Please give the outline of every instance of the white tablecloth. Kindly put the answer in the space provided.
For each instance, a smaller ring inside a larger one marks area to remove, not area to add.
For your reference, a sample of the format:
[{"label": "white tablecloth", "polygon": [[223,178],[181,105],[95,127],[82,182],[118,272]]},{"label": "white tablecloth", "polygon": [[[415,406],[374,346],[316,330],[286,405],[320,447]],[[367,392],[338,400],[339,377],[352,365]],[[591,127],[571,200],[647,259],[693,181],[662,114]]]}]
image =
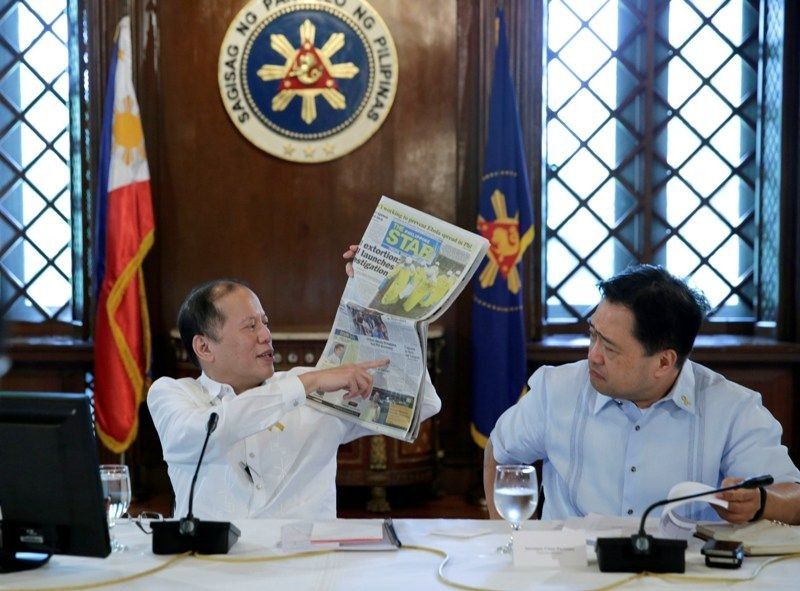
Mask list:
[{"label": "white tablecloth", "polygon": [[[246,591],[267,589],[349,591],[422,591],[453,588],[437,579],[437,570],[443,559],[433,554],[411,549],[385,552],[337,552],[321,555],[267,562],[223,562],[227,559],[286,556],[278,546],[281,526],[290,522],[278,520],[236,520],[243,534],[229,554],[214,562],[187,556],[153,574],[105,587],[109,589],[185,589]],[[631,576],[626,574],[600,573],[593,561],[586,567],[566,569],[544,568],[514,568],[510,556],[495,554],[495,548],[508,540],[508,526],[501,521],[435,520],[395,520],[395,526],[404,545],[422,545],[446,551],[451,557],[444,572],[449,579],[460,584],[490,589],[515,591],[525,589],[584,590],[597,588]],[[127,550],[102,559],[54,556],[47,565],[34,571],[0,575],[0,589],[54,588],[107,581],[139,573],[166,563],[171,557],[152,555],[150,537],[123,520],[115,529],[116,537],[128,546]],[[705,589],[729,589],[731,584],[713,580],[719,577],[746,577],[765,559],[746,558],[742,570],[706,569],[694,543],[687,555],[687,575],[711,577],[705,582],[648,577],[629,582],[621,589],[660,588],[681,589],[690,585]],[[737,584],[736,589],[781,589],[796,591],[800,586],[800,560],[792,559],[766,566],[755,580]],[[528,521],[522,529],[554,529],[560,524]],[[470,533],[481,533],[472,537],[452,537]]]}]

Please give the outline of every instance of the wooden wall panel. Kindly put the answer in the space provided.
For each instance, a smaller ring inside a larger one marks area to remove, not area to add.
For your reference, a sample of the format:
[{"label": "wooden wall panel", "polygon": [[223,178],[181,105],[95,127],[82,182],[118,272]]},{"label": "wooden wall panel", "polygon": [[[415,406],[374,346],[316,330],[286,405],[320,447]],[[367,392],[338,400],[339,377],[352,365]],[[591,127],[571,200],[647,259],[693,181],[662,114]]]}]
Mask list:
[{"label": "wooden wall panel", "polygon": [[399,86],[394,106],[382,128],[364,145],[338,160],[317,164],[300,164],[283,161],[258,150],[235,129],[224,110],[216,82],[219,46],[229,24],[244,3],[240,0],[196,3],[190,0],[160,1],[156,13],[160,50],[157,63],[157,87],[142,88],[143,103],[158,111],[144,114],[157,122],[158,160],[154,165],[154,195],[158,222],[150,281],[158,284],[159,298],[152,303],[155,335],[162,338],[174,324],[177,308],[191,285],[222,275],[247,279],[261,298],[276,328],[329,325],[345,281],[340,255],[346,245],[359,239],[382,192],[448,220],[455,218],[455,51],[456,45],[455,2],[438,2],[434,12],[425,0],[371,2],[393,33],[399,56]]},{"label": "wooden wall panel", "polygon": [[[303,164],[284,161],[259,150],[237,131],[224,109],[217,85],[217,64],[221,42],[232,20],[246,2],[242,0],[131,0],[132,26],[137,63],[136,82],[150,162],[156,222],[156,241],[145,267],[155,351],[154,372],[156,376],[173,371],[169,336],[181,301],[192,286],[215,277],[230,276],[246,279],[261,298],[275,331],[326,329],[332,321],[345,281],[341,254],[346,246],[360,238],[381,193],[447,220],[456,221],[457,185],[457,133],[458,37],[456,0],[437,0],[435,8],[426,0],[371,0],[392,34],[399,54],[399,84],[393,107],[382,127],[365,144],[341,158],[327,163]],[[140,479],[160,489],[165,479],[159,478],[160,452],[152,426],[143,419],[139,439],[128,456],[143,468]],[[442,370],[452,375],[456,347],[447,345],[442,356]],[[456,320],[454,311],[442,319],[448,343],[454,337]],[[440,391],[446,406],[454,405],[451,382]]]}]

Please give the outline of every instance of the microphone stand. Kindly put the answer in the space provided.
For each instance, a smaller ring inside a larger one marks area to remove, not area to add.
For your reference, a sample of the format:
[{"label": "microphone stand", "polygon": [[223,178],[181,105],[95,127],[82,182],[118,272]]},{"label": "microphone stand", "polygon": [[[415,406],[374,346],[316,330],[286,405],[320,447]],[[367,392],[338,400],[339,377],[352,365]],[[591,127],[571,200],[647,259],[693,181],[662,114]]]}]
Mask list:
[{"label": "microphone stand", "polygon": [[770,485],[774,480],[771,475],[762,475],[747,479],[735,485],[675,498],[657,501],[648,507],[642,516],[638,532],[630,537],[598,538],[596,544],[596,550],[600,572],[685,572],[685,551],[687,547],[687,540],[656,538],[645,533],[646,518],[654,508],[671,503],[738,489],[752,489]]},{"label": "microphone stand", "polygon": [[230,522],[201,521],[193,516],[193,507],[194,489],[201,465],[211,433],[216,429],[219,417],[216,412],[211,412],[206,427],[206,435],[197,464],[190,487],[189,506],[187,516],[178,520],[168,520],[151,523],[153,534],[152,550],[154,554],[173,554],[187,552],[195,552],[203,554],[226,554],[240,536],[240,530]]},{"label": "microphone stand", "polygon": [[204,456],[211,433],[215,430],[218,422],[218,413],[212,412],[209,417],[206,428],[206,435],[204,441],[191,484],[190,489],[189,504],[187,516],[181,519],[179,529],[181,534],[195,536],[197,525],[199,521],[193,517],[193,508],[194,488],[198,476],[201,463]]}]

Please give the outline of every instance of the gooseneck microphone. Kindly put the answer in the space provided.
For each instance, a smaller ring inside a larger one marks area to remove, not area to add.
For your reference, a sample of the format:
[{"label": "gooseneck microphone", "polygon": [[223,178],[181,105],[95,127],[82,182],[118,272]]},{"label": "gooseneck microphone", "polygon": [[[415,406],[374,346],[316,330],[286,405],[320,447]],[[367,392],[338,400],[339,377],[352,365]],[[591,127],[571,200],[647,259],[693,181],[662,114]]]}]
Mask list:
[{"label": "gooseneck microphone", "polygon": [[190,487],[188,511],[187,516],[181,519],[179,529],[181,534],[194,536],[195,534],[198,521],[193,515],[193,507],[194,489],[195,485],[210,436],[217,427],[219,416],[216,412],[212,412],[209,417],[206,427],[206,435],[197,464]]},{"label": "gooseneck microphone", "polygon": [[656,538],[645,533],[646,518],[653,509],[674,502],[688,500],[711,494],[739,489],[752,489],[767,486],[774,482],[772,475],[761,475],[746,479],[738,484],[675,498],[659,500],[648,507],[642,515],[638,532],[630,537],[597,538],[596,549],[599,569],[603,572],[685,572],[685,552],[688,543],[684,540]]},{"label": "gooseneck microphone", "polygon": [[216,412],[212,412],[207,421],[205,438],[190,487],[188,511],[187,516],[178,520],[168,520],[151,523],[153,538],[152,549],[155,554],[173,554],[187,552],[195,552],[203,554],[226,554],[240,536],[240,530],[230,522],[203,521],[194,517],[193,508],[194,488],[210,436],[217,427],[219,416]]}]

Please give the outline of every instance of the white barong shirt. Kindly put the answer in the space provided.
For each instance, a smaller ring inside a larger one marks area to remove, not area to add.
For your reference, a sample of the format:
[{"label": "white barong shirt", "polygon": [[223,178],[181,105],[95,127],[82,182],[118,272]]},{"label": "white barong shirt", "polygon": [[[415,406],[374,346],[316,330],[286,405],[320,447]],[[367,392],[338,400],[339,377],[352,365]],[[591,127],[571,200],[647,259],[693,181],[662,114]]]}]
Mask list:
[{"label": "white barong shirt", "polygon": [[[315,368],[295,368],[287,372],[278,372],[262,385],[236,395],[230,385],[218,383],[203,374],[198,378],[159,378],[150,388],[147,403],[161,442],[176,500],[175,517],[183,517],[187,514],[190,485],[205,436],[208,419],[212,411],[219,414],[218,426],[211,436],[195,487],[193,513],[197,518],[228,521],[235,518],[290,518],[312,520],[332,519],[336,517],[336,487],[337,452],[340,445],[374,432],[306,405],[304,388],[297,375]],[[421,413],[422,421],[441,409],[441,402],[426,372]]]}]

